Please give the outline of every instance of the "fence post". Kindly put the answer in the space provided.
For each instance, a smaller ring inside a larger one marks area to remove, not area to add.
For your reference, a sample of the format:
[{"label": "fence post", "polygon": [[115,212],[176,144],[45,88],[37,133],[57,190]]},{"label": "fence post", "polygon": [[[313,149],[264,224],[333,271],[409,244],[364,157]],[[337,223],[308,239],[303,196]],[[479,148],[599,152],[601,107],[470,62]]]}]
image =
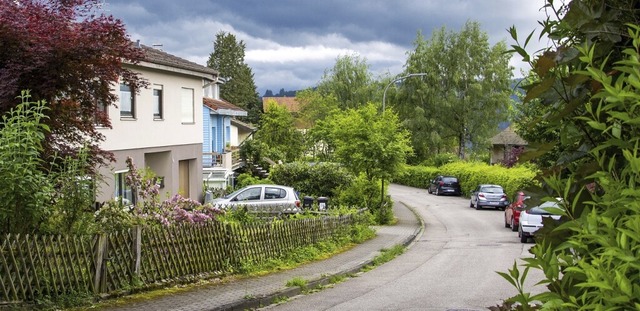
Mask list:
[{"label": "fence post", "polygon": [[133,274],[131,281],[134,281],[140,277],[141,253],[141,243],[142,241],[141,236],[142,226],[135,226],[133,230],[132,252],[134,257],[132,269]]},{"label": "fence post", "polygon": [[102,284],[104,284],[103,279],[104,281],[105,256],[107,249],[107,237],[105,233],[98,235],[94,250],[94,265],[95,269],[94,278],[94,293],[98,294],[102,292]]}]

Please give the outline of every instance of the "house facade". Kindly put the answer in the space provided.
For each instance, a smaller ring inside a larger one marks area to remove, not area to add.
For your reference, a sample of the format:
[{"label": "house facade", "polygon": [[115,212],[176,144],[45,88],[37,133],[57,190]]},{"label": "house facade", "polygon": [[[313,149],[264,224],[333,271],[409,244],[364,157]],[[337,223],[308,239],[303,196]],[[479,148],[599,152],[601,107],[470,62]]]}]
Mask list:
[{"label": "house facade", "polygon": [[[203,128],[203,137],[202,154],[203,169],[202,173],[204,185],[208,188],[226,188],[233,185],[234,171],[243,165],[239,155],[239,145],[252,134],[255,128],[236,119],[236,117],[240,117],[247,116],[247,111],[219,98],[217,89],[206,93],[214,96],[214,98],[206,97],[203,100],[203,118],[202,122]],[[212,84],[211,87],[217,88],[219,84]]]},{"label": "house facade", "polygon": [[139,45],[145,52],[145,60],[137,64],[124,64],[130,69],[138,74],[150,84],[145,89],[133,90],[126,84],[120,83],[114,91],[120,96],[116,106],[109,106],[107,111],[112,123],[112,128],[99,128],[106,138],[100,147],[113,153],[116,161],[105,167],[99,168],[104,180],[98,192],[96,200],[101,202],[120,197],[130,201],[135,200],[132,191],[124,182],[127,171],[126,158],[131,157],[136,168],[148,168],[158,177],[161,199],[176,194],[198,200],[202,198],[202,154],[203,138],[202,123],[204,90],[205,86],[217,80],[218,72],[209,68],[174,56],[157,49]]},{"label": "house facade", "polygon": [[510,158],[515,150],[519,148],[524,148],[528,143],[518,135],[515,132],[512,126],[510,125],[496,135],[491,138],[491,143],[492,145],[490,161],[491,164],[503,163],[504,161]]}]

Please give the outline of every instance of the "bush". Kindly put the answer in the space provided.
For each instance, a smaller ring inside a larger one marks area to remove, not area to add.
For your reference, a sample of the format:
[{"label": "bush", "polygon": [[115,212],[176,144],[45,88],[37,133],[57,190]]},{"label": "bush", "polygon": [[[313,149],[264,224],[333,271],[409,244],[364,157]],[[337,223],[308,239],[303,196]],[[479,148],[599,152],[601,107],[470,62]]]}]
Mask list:
[{"label": "bush", "polygon": [[352,182],[354,176],[339,164],[326,162],[313,164],[300,162],[294,162],[281,165],[274,166],[270,173],[270,179],[277,184],[285,185],[293,187],[302,194],[317,197],[322,196],[335,198],[338,194],[340,188],[347,186]]},{"label": "bush", "polygon": [[425,188],[429,186],[430,181],[440,173],[440,171],[438,168],[429,166],[411,166],[407,165],[403,167],[400,173],[393,178],[392,182],[403,185],[419,188]]}]

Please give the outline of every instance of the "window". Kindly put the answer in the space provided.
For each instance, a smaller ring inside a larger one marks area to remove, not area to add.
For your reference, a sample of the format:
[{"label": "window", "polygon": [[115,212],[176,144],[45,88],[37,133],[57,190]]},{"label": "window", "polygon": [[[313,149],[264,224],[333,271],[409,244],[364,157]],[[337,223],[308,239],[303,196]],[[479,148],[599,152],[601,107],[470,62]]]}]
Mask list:
[{"label": "window", "polygon": [[250,188],[242,192],[236,196],[236,201],[241,201],[260,200],[261,192],[261,188],[259,187],[253,187],[255,188]]},{"label": "window", "polygon": [[182,88],[181,105],[181,119],[182,123],[194,123],[194,90],[192,89]]},{"label": "window", "polygon": [[163,119],[163,89],[162,85],[154,85],[153,88],[153,116],[155,120]]},{"label": "window", "polygon": [[96,110],[94,114],[94,124],[97,126],[104,126],[104,122],[103,121],[108,119],[109,118],[108,111],[108,106],[105,102],[99,101],[96,105]]},{"label": "window", "polygon": [[114,181],[115,179],[115,193],[116,199],[118,202],[121,198],[124,205],[131,205],[136,203],[134,194],[130,186],[126,184],[126,175],[129,171],[121,171],[119,172],[115,172]]},{"label": "window", "polygon": [[121,82],[120,87],[120,116],[127,118],[135,118],[135,94],[133,88],[127,84]]},{"label": "window", "polygon": [[268,199],[284,199],[286,196],[286,192],[284,189],[271,187],[265,187],[265,200]]}]

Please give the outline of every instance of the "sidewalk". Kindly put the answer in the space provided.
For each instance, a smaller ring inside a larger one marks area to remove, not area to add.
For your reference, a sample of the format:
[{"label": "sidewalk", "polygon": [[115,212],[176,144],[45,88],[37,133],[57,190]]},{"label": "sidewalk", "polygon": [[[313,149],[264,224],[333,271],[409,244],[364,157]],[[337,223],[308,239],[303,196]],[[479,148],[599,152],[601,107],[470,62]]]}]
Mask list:
[{"label": "sidewalk", "polygon": [[297,268],[271,274],[266,276],[234,280],[220,284],[195,288],[191,291],[173,294],[146,301],[138,301],[122,306],[100,309],[104,310],[179,310],[183,311],[194,310],[242,310],[253,309],[269,305],[274,298],[281,297],[290,297],[300,294],[299,287],[287,288],[285,283],[295,278],[301,278],[308,281],[308,287],[313,288],[319,285],[327,285],[331,276],[354,274],[359,271],[376,257],[382,249],[389,249],[398,244],[409,245],[422,231],[422,223],[412,211],[402,203],[394,202],[394,213],[398,221],[396,225],[390,226],[378,227],[376,237],[359,245],[348,251],[334,256],[328,259],[303,265]]}]

